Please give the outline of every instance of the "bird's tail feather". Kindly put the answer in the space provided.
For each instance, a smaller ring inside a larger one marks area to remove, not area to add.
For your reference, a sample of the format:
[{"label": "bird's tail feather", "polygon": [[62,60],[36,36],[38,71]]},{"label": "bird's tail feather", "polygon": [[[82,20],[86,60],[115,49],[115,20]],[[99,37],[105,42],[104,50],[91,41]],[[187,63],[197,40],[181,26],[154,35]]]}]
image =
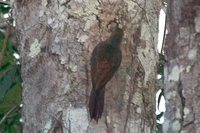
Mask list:
[{"label": "bird's tail feather", "polygon": [[100,89],[92,89],[90,96],[89,105],[90,118],[93,119],[95,119],[98,123],[98,119],[102,116],[102,114],[104,107],[104,97],[105,89],[104,87]]}]

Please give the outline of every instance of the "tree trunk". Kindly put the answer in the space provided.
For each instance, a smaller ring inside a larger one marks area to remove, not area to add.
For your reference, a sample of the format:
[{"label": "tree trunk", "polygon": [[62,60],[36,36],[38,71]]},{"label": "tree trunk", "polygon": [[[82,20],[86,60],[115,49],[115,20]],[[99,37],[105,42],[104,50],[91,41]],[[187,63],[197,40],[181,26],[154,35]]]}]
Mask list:
[{"label": "tree trunk", "polygon": [[[131,0],[120,1],[112,0],[88,0],[82,1],[78,0],[74,1],[56,0],[43,0],[42,2],[38,0],[17,0],[13,2],[14,8],[14,15],[16,22],[16,26],[18,33],[20,55],[21,56],[23,87],[23,133],[31,132],[36,133],[40,132],[73,133],[148,133],[155,132],[155,127],[156,123],[155,116],[155,102],[156,70],[157,54],[156,50],[157,38],[157,27],[159,8],[159,1],[153,0],[134,2]],[[91,89],[90,63],[91,53],[94,47],[99,43],[107,39],[110,36],[109,23],[114,20],[118,21],[124,32],[124,36],[121,44],[122,60],[120,67],[113,77],[106,86],[105,95],[105,105],[103,115],[98,123],[90,119],[88,111],[88,102]]]},{"label": "tree trunk", "polygon": [[169,10],[168,8],[169,28],[169,33],[167,36],[166,48],[167,62],[165,68],[165,90],[166,104],[165,121],[163,129],[165,133],[189,133],[200,133],[200,125],[199,121],[200,117],[200,96],[199,98],[200,90],[200,47],[199,42],[200,38],[199,34],[200,30],[200,13],[199,11],[200,3],[194,0],[190,0],[178,1],[170,0],[168,4]]}]

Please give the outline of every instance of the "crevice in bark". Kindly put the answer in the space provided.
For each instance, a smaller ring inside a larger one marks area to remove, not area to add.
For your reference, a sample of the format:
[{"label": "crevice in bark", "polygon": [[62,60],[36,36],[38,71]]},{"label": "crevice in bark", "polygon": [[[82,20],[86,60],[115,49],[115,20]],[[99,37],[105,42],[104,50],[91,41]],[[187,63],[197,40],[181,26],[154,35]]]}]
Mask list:
[{"label": "crevice in bark", "polygon": [[180,133],[182,130],[182,129],[184,121],[184,117],[185,113],[184,115],[185,101],[185,97],[184,97],[182,92],[183,90],[182,84],[181,81],[179,81],[178,86],[178,92],[180,97],[181,103],[181,107],[180,111],[181,117],[180,121],[181,127],[179,131]]},{"label": "crevice in bark", "polygon": [[[127,125],[130,114],[130,108],[132,96],[131,97],[132,93],[131,91],[129,94],[128,105],[127,103],[127,108],[126,112],[127,112],[124,126],[124,133],[126,133]],[[132,89],[131,88],[131,90],[132,90]]]},{"label": "crevice in bark", "polygon": [[[146,116],[146,102],[144,92],[142,90],[142,96],[143,104],[144,108],[143,106],[144,112],[143,113],[145,114],[143,116],[147,117]],[[142,119],[141,122],[142,122],[141,127],[141,133],[145,132],[145,122],[147,121]]]},{"label": "crevice in bark", "polygon": [[46,7],[48,7],[52,5],[52,1],[51,0],[47,0],[47,4]]},{"label": "crevice in bark", "polygon": [[67,6],[71,0],[66,0],[66,2],[62,3],[61,6]]},{"label": "crevice in bark", "polygon": [[[106,129],[107,133],[111,133],[111,129],[109,128],[109,124],[107,120],[107,118],[105,118]],[[107,115],[106,114],[106,116],[107,116]]]},{"label": "crevice in bark", "polygon": [[96,19],[98,22],[99,31],[101,28],[101,23],[102,23],[99,16],[94,14],[96,18]]},{"label": "crevice in bark", "polygon": [[51,129],[47,132],[50,133],[63,133],[63,128],[67,129],[64,125],[63,127],[62,115],[63,117],[63,113],[64,112],[60,111],[55,115],[51,115],[52,119]]},{"label": "crevice in bark", "polygon": [[68,132],[71,133],[72,133],[71,130],[71,122],[70,118],[70,114],[69,112],[68,123],[69,121],[68,128]]},{"label": "crevice in bark", "polygon": [[126,111],[127,112],[124,126],[124,133],[126,133],[127,125],[128,121],[130,117],[130,113],[131,105],[132,102],[131,101],[133,98],[134,90],[133,92],[135,83],[134,76],[135,78],[135,73],[133,73],[132,82],[133,82],[132,85],[133,85],[130,89],[129,97]]},{"label": "crevice in bark", "polygon": [[86,90],[85,88],[86,93],[85,91],[86,97],[86,105],[87,105],[89,98],[89,89],[90,91],[89,86],[89,75],[88,64],[86,62],[85,66],[86,80]]},{"label": "crevice in bark", "polygon": [[190,125],[194,124],[194,121],[191,121],[186,124],[182,126],[185,128]]},{"label": "crevice in bark", "polygon": [[97,0],[97,1],[99,4],[100,6],[102,3],[102,1],[101,0]]},{"label": "crevice in bark", "polygon": [[53,133],[63,133],[63,129],[62,118],[62,111],[60,111],[60,113],[59,111],[57,115],[59,116],[57,117],[58,119],[57,121],[56,119],[53,127]]}]

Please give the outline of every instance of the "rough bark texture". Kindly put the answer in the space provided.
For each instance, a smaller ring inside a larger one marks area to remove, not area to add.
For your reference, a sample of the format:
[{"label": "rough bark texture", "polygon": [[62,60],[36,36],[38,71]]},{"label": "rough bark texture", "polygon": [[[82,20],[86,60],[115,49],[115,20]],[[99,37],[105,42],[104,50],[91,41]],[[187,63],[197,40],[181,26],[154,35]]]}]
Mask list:
[{"label": "rough bark texture", "polygon": [[[24,121],[23,128],[24,133],[31,132],[35,133],[41,132],[72,133],[148,133],[155,132],[155,92],[156,70],[157,55],[156,53],[158,16],[159,10],[159,1],[155,0],[139,0],[137,3],[132,0],[126,0],[122,1],[118,0],[76,0],[72,1],[68,0],[33,0],[16,0],[13,2],[16,27],[18,32],[19,46],[22,67],[23,89],[23,117]],[[94,121],[90,121],[87,106],[91,87],[90,68],[90,64],[89,60],[93,49],[98,43],[108,38],[110,33],[108,23],[116,18],[123,29],[125,34],[121,44],[122,56],[122,60],[120,68],[111,80],[106,86],[105,95],[105,105],[103,115],[98,124]]]},{"label": "rough bark texture", "polygon": [[165,133],[200,133],[200,122],[199,124],[200,116],[200,62],[200,11],[199,13],[200,6],[200,2],[195,0],[170,0],[168,4],[169,9],[167,14],[169,19],[169,33],[167,36],[166,48],[167,62],[165,68],[165,88],[166,106],[165,121],[163,129]]}]

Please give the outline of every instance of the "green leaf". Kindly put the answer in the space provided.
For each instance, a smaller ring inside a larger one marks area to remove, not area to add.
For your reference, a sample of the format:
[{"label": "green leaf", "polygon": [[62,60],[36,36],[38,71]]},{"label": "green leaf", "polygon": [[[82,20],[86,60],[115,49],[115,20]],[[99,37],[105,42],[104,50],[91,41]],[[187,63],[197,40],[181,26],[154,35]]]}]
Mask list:
[{"label": "green leaf", "polygon": [[1,91],[0,96],[0,101],[2,101],[6,93],[9,89],[11,86],[13,82],[14,78],[17,68],[18,67],[14,67],[14,68],[7,72],[4,76],[0,78],[0,93]]},{"label": "green leaf", "polygon": [[14,106],[21,103],[21,92],[22,94],[21,79],[19,75],[15,77],[14,83],[15,83],[9,90],[6,94],[4,99],[1,103],[0,101],[0,115],[3,114],[4,114],[8,111]]},{"label": "green leaf", "polygon": [[[1,62],[0,70],[1,74],[7,71],[8,70],[12,69],[11,66],[12,68],[15,63],[16,65],[16,60],[13,55],[13,53],[17,52],[16,51],[15,47],[13,45],[9,40],[6,47],[6,48],[3,54],[3,59],[2,61],[4,62]],[[3,40],[0,40],[0,51],[2,48]]]},{"label": "green leaf", "polygon": [[21,122],[19,121],[21,117],[21,111],[20,113],[21,109],[20,108],[16,108],[16,110],[15,110],[8,115],[6,119],[1,125],[1,129],[0,131],[4,132],[5,133],[21,133]]},{"label": "green leaf", "polygon": [[[21,93],[22,91],[21,84],[19,76],[15,77],[17,84],[12,87],[8,92],[5,97],[4,101],[1,103],[0,104],[0,119],[14,106],[19,105],[21,101]],[[4,133],[21,133],[21,124],[19,120],[21,117],[21,110],[20,108],[16,108],[16,110],[15,110],[8,115],[6,119],[1,126],[0,131],[2,131]]]},{"label": "green leaf", "polygon": [[0,5],[8,5],[9,7],[9,4],[2,2],[0,2]]},{"label": "green leaf", "polygon": [[13,58],[12,53],[16,52],[16,48],[15,48],[13,43],[8,40],[6,48],[6,51],[7,55],[11,55]]},{"label": "green leaf", "polygon": [[12,67],[12,64],[9,62],[7,62],[0,67],[0,72],[2,72],[2,73],[11,67]]},{"label": "green leaf", "polygon": [[162,130],[162,124],[157,123],[156,127],[157,129],[156,133],[163,133]]},{"label": "green leaf", "polygon": [[0,4],[0,12],[4,14],[8,13],[10,10],[12,8],[6,5]]},{"label": "green leaf", "polygon": [[0,33],[0,40],[3,40],[5,37],[5,32],[4,34],[1,30]]},{"label": "green leaf", "polygon": [[4,38],[0,40],[0,51],[2,49]]}]

